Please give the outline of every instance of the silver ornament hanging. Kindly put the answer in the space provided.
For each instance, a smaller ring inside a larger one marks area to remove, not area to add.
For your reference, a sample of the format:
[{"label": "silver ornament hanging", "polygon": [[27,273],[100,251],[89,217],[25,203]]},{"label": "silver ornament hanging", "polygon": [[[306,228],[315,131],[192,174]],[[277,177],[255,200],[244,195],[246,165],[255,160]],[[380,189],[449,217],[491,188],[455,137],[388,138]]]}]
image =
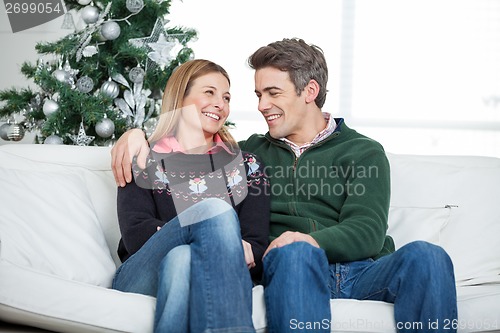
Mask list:
[{"label": "silver ornament hanging", "polygon": [[45,139],[43,143],[46,144],[62,145],[63,143],[63,139],[57,135],[56,134],[52,134]]},{"label": "silver ornament hanging", "polygon": [[129,79],[134,83],[140,83],[144,81],[145,73],[144,69],[141,69],[143,68],[137,66],[137,67],[132,68],[129,73]]},{"label": "silver ornament hanging", "polygon": [[60,82],[66,83],[68,82],[70,78],[70,74],[66,71],[62,69],[56,69],[52,74],[52,76],[58,80]]},{"label": "silver ornament hanging", "polygon": [[86,134],[84,125],[82,120],[80,124],[79,130],[77,135],[69,135],[70,139],[74,142],[74,145],[83,146],[87,146],[93,141],[95,137],[93,136],[87,136]]},{"label": "silver ornament hanging", "polygon": [[99,17],[99,12],[98,8],[94,6],[89,5],[80,10],[80,14],[83,21],[87,24],[91,24],[96,23]]},{"label": "silver ornament hanging", "polygon": [[90,77],[86,76],[82,76],[84,77],[79,78],[76,83],[76,86],[79,91],[84,93],[88,93],[92,90],[94,86],[94,82],[93,81]]},{"label": "silver ornament hanging", "polygon": [[25,130],[23,125],[21,124],[12,124],[9,128],[7,134],[9,140],[14,141],[19,141],[23,139],[24,138]]},{"label": "silver ornament hanging", "polygon": [[116,139],[114,134],[113,134],[110,139],[104,142],[103,146],[109,147],[113,147],[115,144],[117,140]]},{"label": "silver ornament hanging", "polygon": [[63,22],[61,26],[62,29],[76,29],[76,28],[72,14],[68,11],[64,16]]},{"label": "silver ornament hanging", "polygon": [[92,0],[77,0],[78,4],[85,6],[90,4]]},{"label": "silver ornament hanging", "polygon": [[137,13],[143,8],[144,4],[143,0],[127,0],[126,3],[126,8],[132,13]]},{"label": "silver ornament hanging", "polygon": [[4,123],[4,124],[0,126],[0,138],[2,138],[4,140],[9,141],[8,135],[9,129],[11,125],[10,123]]},{"label": "silver ornament hanging", "polygon": [[67,82],[72,88],[73,90],[75,87],[76,76],[79,72],[79,70],[77,69],[73,69],[70,64],[68,59],[67,58],[63,67],[63,70],[68,73],[69,77],[69,78],[67,81]]},{"label": "silver ornament hanging", "polygon": [[115,128],[114,122],[110,119],[106,117],[105,117],[96,124],[95,129],[96,132],[100,137],[105,138],[111,137],[113,135]]},{"label": "silver ornament hanging", "polygon": [[[93,45],[88,45],[90,46],[86,46],[82,51],[82,54],[83,56],[89,58],[87,57],[91,57],[99,52],[97,47]],[[105,41],[105,39],[101,40],[104,41]]]},{"label": "silver ornament hanging", "polygon": [[101,27],[100,34],[107,40],[113,40],[119,37],[121,30],[119,24],[114,21],[106,21]]},{"label": "silver ornament hanging", "polygon": [[43,105],[43,113],[44,113],[46,117],[48,117],[59,110],[59,104],[53,100],[49,99],[46,99]]},{"label": "silver ornament hanging", "polygon": [[101,92],[107,96],[114,99],[115,98],[118,96],[120,91],[119,86],[118,84],[110,79],[108,81],[104,82],[100,89]]}]

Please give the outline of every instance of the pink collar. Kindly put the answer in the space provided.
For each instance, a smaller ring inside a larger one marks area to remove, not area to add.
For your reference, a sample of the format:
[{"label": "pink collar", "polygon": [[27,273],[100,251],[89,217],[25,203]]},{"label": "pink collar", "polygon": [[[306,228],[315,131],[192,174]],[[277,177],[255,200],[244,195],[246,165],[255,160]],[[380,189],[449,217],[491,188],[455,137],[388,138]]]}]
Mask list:
[{"label": "pink collar", "polygon": [[[166,136],[156,142],[153,147],[152,150],[158,153],[167,153],[178,152],[185,153],[184,149],[174,136]],[[219,134],[215,134],[214,141],[215,145],[206,152],[210,154],[219,152],[221,148],[225,150],[230,154],[234,155],[234,151],[233,153],[222,140]]]}]

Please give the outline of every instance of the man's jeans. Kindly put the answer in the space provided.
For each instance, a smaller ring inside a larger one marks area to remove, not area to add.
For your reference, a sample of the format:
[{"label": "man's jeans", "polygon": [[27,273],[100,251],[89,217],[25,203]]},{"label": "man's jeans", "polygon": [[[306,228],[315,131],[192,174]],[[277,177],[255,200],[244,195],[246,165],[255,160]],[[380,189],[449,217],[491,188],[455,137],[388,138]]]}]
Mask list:
[{"label": "man's jeans", "polygon": [[[457,318],[456,289],[452,261],[442,248],[426,242],[418,241],[405,245],[397,251],[375,261],[371,259],[353,262],[329,265],[324,251],[304,242],[293,243],[284,247],[271,250],[264,259],[264,282],[268,333],[297,332],[329,332],[336,323],[331,323],[330,298],[344,298],[383,301],[393,303],[397,332],[457,332],[451,329],[452,325]],[[306,329],[314,324],[316,325],[313,330]],[[445,331],[445,324],[450,329]]]},{"label": "man's jeans", "polygon": [[[252,284],[249,271],[245,262],[238,219],[234,209],[222,200],[216,199],[207,199],[191,207],[166,224],[142,246],[140,250],[126,260],[117,270],[113,283],[113,288],[118,290],[149,295],[157,297],[155,320],[155,332],[254,332],[252,320]],[[188,226],[180,227],[179,217],[185,219],[188,215],[191,222]]]}]

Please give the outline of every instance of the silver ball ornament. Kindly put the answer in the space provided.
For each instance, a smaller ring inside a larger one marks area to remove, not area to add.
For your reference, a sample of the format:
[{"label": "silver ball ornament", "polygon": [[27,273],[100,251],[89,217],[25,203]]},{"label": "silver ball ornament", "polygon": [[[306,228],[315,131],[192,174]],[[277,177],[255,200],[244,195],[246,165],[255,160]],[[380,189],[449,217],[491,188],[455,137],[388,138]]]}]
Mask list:
[{"label": "silver ball ornament", "polygon": [[136,13],[140,11],[143,8],[144,4],[143,0],[127,0],[126,3],[126,8],[132,13]]},{"label": "silver ball ornament", "polygon": [[103,138],[107,138],[112,136],[114,132],[115,128],[114,122],[110,119],[108,118],[104,118],[98,122],[95,127],[95,130],[98,135]]},{"label": "silver ball ornament", "polygon": [[44,113],[46,117],[48,117],[59,110],[59,104],[53,100],[49,99],[46,99],[43,105],[43,113]]},{"label": "silver ball ornament", "polygon": [[85,6],[90,4],[92,1],[93,0],[78,0],[78,2],[77,0],[78,4]]},{"label": "silver ball ornament", "polygon": [[104,82],[100,89],[101,92],[106,95],[114,99],[115,98],[118,96],[120,91],[119,86],[117,83],[111,80],[107,80],[109,81]]},{"label": "silver ball ornament", "polygon": [[143,69],[140,67],[135,67],[131,69],[129,73],[129,79],[134,83],[140,83],[144,81],[145,73],[144,69]]},{"label": "silver ball ornament", "polygon": [[63,143],[63,139],[57,135],[53,134],[52,134],[45,139],[43,143],[46,144],[62,145]]},{"label": "silver ball ornament", "polygon": [[9,141],[8,134],[9,129],[11,125],[12,124],[6,123],[0,126],[0,138],[2,138],[4,140]]},{"label": "silver ball ornament", "polygon": [[96,23],[99,17],[99,11],[97,7],[88,5],[82,9],[80,13],[83,20],[86,24],[91,24]]},{"label": "silver ball ornament", "polygon": [[84,77],[79,78],[76,83],[76,86],[79,91],[84,93],[88,93],[92,90],[94,86],[94,82],[93,81],[90,77],[86,76],[82,76]]},{"label": "silver ball ornament", "polygon": [[106,21],[101,27],[101,35],[107,40],[113,40],[119,37],[121,30],[119,24],[114,21]]},{"label": "silver ball ornament", "polygon": [[23,139],[24,138],[25,130],[23,125],[19,124],[12,124],[9,128],[7,135],[9,140],[14,141],[19,141]]},{"label": "silver ball ornament", "polygon": [[60,82],[67,83],[70,78],[70,74],[66,71],[62,69],[56,69],[52,74],[52,76],[58,80]]}]

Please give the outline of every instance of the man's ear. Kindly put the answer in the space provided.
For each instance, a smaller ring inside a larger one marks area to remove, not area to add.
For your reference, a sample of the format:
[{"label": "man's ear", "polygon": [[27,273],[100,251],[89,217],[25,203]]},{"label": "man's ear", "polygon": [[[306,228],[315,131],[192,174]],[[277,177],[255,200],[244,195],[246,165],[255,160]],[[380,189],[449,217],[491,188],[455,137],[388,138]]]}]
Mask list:
[{"label": "man's ear", "polygon": [[319,93],[320,89],[320,87],[316,80],[312,79],[311,79],[304,89],[306,103],[310,103],[314,102]]}]

